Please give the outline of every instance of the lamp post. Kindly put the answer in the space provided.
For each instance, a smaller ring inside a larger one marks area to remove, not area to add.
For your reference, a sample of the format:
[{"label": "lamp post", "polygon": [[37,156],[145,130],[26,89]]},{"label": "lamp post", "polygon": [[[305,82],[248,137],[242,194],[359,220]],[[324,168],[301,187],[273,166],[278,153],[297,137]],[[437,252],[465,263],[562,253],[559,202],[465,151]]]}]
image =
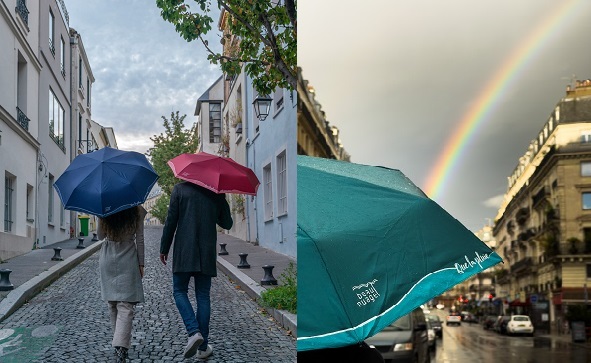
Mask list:
[{"label": "lamp post", "polygon": [[258,121],[264,121],[269,114],[272,100],[271,98],[265,96],[261,96],[257,95],[253,102],[256,117],[260,120]]}]

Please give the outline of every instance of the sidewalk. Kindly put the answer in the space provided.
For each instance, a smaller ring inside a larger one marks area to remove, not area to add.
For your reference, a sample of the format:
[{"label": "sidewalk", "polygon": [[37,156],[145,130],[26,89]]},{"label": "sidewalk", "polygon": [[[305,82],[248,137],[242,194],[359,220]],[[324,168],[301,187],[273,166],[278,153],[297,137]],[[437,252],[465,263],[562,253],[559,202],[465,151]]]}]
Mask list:
[{"label": "sidewalk", "polygon": [[[84,237],[84,249],[78,249],[79,239],[72,239],[58,242],[10,259],[0,264],[0,269],[8,269],[12,271],[9,276],[10,281],[14,286],[14,290],[0,291],[0,322],[6,318],[47,286],[101,248],[101,241],[92,241],[93,237],[91,232],[91,236]],[[218,268],[226,274],[254,300],[259,300],[262,292],[267,288],[259,284],[264,275],[263,265],[274,265],[273,275],[281,284],[281,275],[292,261],[296,268],[296,261],[289,257],[225,234],[218,234],[218,252],[220,251],[219,243],[227,243],[226,249],[228,255],[218,257]],[[266,309],[277,321],[295,337],[297,333],[297,316],[286,311],[271,309]],[[241,269],[237,267],[240,261],[239,253],[248,253],[247,261],[251,268]],[[63,248],[60,252],[63,261],[52,261],[56,247]]]}]

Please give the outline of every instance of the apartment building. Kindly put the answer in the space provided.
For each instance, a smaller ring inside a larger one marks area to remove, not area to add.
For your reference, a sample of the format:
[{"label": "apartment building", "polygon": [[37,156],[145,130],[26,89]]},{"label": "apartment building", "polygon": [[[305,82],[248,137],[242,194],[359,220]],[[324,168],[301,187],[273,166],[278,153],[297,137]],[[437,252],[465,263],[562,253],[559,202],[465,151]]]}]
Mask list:
[{"label": "apartment building", "polygon": [[69,141],[72,135],[71,118],[71,111],[72,104],[70,91],[71,77],[69,18],[64,1],[39,1],[39,41],[38,56],[42,66],[39,81],[39,126],[38,140],[40,144],[40,163],[42,167],[38,192],[37,225],[38,230],[36,241],[37,245],[41,247],[51,243],[69,238],[71,222],[69,212],[65,211],[53,186],[55,181],[60,176],[70,163],[71,159]]},{"label": "apartment building", "polygon": [[[0,231],[0,260],[13,257],[42,246],[66,239],[79,231],[78,214],[64,210],[53,184],[77,155],[93,151],[104,146],[117,147],[113,129],[101,126],[92,120],[91,105],[91,88],[95,80],[84,47],[80,34],[69,26],[69,16],[63,0],[52,0],[48,1],[0,0],[0,109],[0,172],[3,176],[0,180],[0,205],[0,218],[3,222],[3,227]],[[91,231],[97,222],[93,219],[91,223]]]},{"label": "apartment building", "polygon": [[39,86],[43,65],[39,56],[40,41],[39,18],[39,2],[10,1],[0,0],[0,71],[0,205],[0,218],[2,225],[0,232],[0,260],[4,260],[31,250],[36,237],[38,216],[36,212],[38,191],[41,181],[41,172],[44,165],[40,163],[39,120],[40,115],[39,102],[40,93]]},{"label": "apartment building", "polygon": [[558,102],[508,179],[508,188],[501,206],[495,219],[494,236],[498,244],[497,251],[505,263],[495,269],[496,295],[503,299],[505,312],[517,312],[530,314],[537,326],[543,329],[553,329],[564,317],[569,305],[589,304],[587,288],[588,282],[591,278],[591,80],[585,80],[568,87],[565,96]]},{"label": "apartment building", "polygon": [[316,94],[314,89],[309,82],[302,77],[302,69],[298,67],[298,74],[297,89],[299,97],[298,99],[297,124],[297,153],[300,155],[305,155],[339,160],[350,161],[350,156],[345,150],[339,137],[339,132],[338,128],[332,125],[327,121],[325,113],[322,109],[320,102],[316,98]]}]

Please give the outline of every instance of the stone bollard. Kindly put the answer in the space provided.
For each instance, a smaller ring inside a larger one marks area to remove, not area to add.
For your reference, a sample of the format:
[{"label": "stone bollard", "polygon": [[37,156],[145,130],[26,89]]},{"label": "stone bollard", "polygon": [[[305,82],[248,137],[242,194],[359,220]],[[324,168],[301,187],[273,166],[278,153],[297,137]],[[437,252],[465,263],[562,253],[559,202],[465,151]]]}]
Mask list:
[{"label": "stone bollard", "polygon": [[240,257],[240,261],[238,265],[236,266],[239,268],[245,269],[246,268],[250,268],[250,266],[247,261],[247,256],[249,255],[245,253],[241,253],[237,255],[241,256]]},{"label": "stone bollard", "polygon": [[278,284],[272,273],[272,271],[274,267],[273,265],[264,265],[262,267],[264,271],[264,276],[262,280],[261,281],[261,285],[276,285]]},{"label": "stone bollard", "polygon": [[0,269],[0,291],[7,291],[12,290],[14,289],[14,285],[10,282],[9,277],[9,276],[12,271],[13,270],[5,269]]},{"label": "stone bollard", "polygon": [[83,249],[85,248],[84,243],[84,239],[85,238],[82,237],[78,238],[79,244],[75,247],[78,249]]},{"label": "stone bollard", "polygon": [[50,259],[53,261],[63,261],[63,259],[60,254],[62,249],[59,247],[53,248],[54,250],[54,256]]},{"label": "stone bollard", "polygon": [[229,254],[226,249],[226,245],[228,244],[224,243],[220,243],[220,253],[219,251],[218,255],[227,255]]},{"label": "stone bollard", "polygon": [[95,242],[93,241],[98,241],[97,233],[93,233],[93,239],[92,237],[91,241]]}]

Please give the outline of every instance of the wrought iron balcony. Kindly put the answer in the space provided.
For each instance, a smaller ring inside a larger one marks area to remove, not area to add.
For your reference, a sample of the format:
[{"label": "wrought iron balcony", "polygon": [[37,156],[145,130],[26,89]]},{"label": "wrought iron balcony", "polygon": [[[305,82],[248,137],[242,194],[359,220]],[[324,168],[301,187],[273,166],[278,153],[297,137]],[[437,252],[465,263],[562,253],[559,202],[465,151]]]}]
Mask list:
[{"label": "wrought iron balcony", "polygon": [[17,106],[16,108],[17,110],[17,121],[24,129],[28,131],[28,127],[30,120],[22,110]]},{"label": "wrought iron balcony", "polygon": [[527,257],[520,260],[513,264],[510,268],[511,273],[517,273],[521,272],[525,270],[532,265],[532,259],[531,257]]},{"label": "wrought iron balcony", "polygon": [[543,187],[532,197],[532,201],[533,207],[534,207],[538,206],[542,201],[546,200],[547,197],[551,195],[550,190],[551,189],[547,187]]},{"label": "wrought iron balcony", "polygon": [[27,26],[28,26],[28,16],[29,12],[26,6],[26,4],[25,0],[17,0],[16,8],[15,9],[17,14],[19,14],[22,19]]},{"label": "wrought iron balcony", "polygon": [[53,43],[53,39],[51,38],[49,38],[49,48],[53,56],[55,56],[55,47]]}]

